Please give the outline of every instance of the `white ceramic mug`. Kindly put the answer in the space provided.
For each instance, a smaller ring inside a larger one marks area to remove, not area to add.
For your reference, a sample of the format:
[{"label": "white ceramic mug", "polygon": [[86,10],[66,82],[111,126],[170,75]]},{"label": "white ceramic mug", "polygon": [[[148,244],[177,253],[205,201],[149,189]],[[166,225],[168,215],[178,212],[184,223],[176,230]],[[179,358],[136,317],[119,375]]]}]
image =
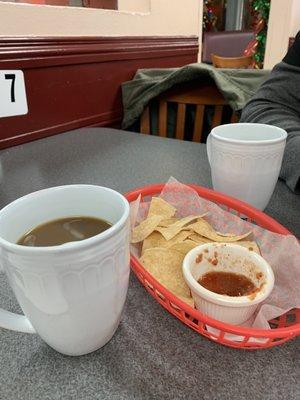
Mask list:
[{"label": "white ceramic mug", "polygon": [[[105,345],[112,337],[118,326],[126,297],[130,270],[129,265],[129,203],[120,193],[107,188],[90,185],[69,185],[45,189],[25,196],[11,203],[0,211],[0,259],[15,295],[25,315],[17,315],[0,309],[0,327],[23,332],[38,333],[43,340],[57,351],[69,355],[80,355],[89,353]],[[95,217],[109,221],[113,224],[109,229],[93,237],[84,240],[51,247],[29,247],[17,245],[18,239],[29,230],[47,221],[75,215]]]},{"label": "white ceramic mug", "polygon": [[279,175],[286,142],[287,134],[285,130],[277,127],[263,124],[247,123],[239,123],[235,124],[228,124],[219,126],[213,129],[207,139],[207,151],[212,173],[212,180],[214,189],[244,201],[262,210],[266,207],[273,193]]}]

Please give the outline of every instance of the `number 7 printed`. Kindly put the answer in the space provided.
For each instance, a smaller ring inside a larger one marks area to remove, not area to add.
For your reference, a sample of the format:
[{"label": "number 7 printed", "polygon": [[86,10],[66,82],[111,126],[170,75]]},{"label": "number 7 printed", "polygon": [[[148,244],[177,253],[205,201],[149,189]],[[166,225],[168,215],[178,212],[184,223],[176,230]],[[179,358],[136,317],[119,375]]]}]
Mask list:
[{"label": "number 7 printed", "polygon": [[12,80],[11,85],[11,102],[15,102],[15,81],[16,75],[14,74],[5,74],[5,79],[7,80],[11,79]]}]

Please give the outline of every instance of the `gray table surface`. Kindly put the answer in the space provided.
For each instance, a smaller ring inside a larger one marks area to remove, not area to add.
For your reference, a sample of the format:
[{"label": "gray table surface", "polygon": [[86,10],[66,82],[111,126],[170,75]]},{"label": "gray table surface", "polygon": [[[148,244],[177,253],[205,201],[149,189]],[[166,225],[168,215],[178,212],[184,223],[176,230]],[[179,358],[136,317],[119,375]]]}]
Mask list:
[{"label": "gray table surface", "polygon": [[[149,296],[135,278],[131,276],[128,296],[121,324],[114,337],[105,347],[90,355],[75,358],[61,355],[50,348],[35,335],[23,334],[0,329],[0,400],[50,400],[135,399],[238,399],[300,399],[300,387],[299,338],[274,349],[247,352],[220,346],[195,333],[169,314]],[[153,137],[103,128],[86,128],[5,150],[0,152],[1,170],[0,207],[25,194],[47,187],[73,183],[89,183],[107,186],[122,192],[151,183],[164,182],[172,175],[182,182],[211,186],[210,175],[206,154],[205,145]],[[282,182],[278,182],[275,192],[266,211],[296,234],[300,236],[300,197],[293,194]],[[2,307],[16,312],[20,310],[4,276],[0,278],[0,303]]]}]

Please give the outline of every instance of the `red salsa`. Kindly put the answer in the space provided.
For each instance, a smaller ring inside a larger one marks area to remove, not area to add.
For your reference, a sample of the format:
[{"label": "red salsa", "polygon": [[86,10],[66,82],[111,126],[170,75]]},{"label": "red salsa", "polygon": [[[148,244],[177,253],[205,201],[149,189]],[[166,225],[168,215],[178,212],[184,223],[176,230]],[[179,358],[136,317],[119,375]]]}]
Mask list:
[{"label": "red salsa", "polygon": [[214,271],[204,274],[197,282],[202,286],[211,291],[219,294],[224,295],[235,297],[248,295],[255,291],[256,287],[252,281],[244,275],[229,272]]}]

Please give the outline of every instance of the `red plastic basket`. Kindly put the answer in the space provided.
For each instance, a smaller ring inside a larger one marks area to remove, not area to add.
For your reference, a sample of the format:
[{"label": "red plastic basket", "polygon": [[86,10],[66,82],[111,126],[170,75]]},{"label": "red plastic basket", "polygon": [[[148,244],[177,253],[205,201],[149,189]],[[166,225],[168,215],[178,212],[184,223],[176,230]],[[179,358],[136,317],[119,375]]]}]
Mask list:
[{"label": "red plastic basket", "polygon": [[[137,258],[131,255],[131,268],[139,280],[149,293],[169,312],[185,324],[200,334],[218,343],[235,348],[252,349],[258,349],[267,348],[281,344],[300,335],[300,309],[294,309],[270,322],[272,329],[268,330],[247,328],[228,324],[214,319],[189,306],[171,293],[147,272]],[[246,216],[247,220],[273,232],[286,235],[291,234],[288,230],[273,219],[262,212],[245,203],[215,191],[194,185],[188,185],[192,188],[202,197],[226,208],[227,211],[232,212],[239,216]],[[143,197],[157,195],[162,191],[164,184],[156,184],[133,190],[125,195],[128,201],[131,202],[137,199],[140,194]]]}]

